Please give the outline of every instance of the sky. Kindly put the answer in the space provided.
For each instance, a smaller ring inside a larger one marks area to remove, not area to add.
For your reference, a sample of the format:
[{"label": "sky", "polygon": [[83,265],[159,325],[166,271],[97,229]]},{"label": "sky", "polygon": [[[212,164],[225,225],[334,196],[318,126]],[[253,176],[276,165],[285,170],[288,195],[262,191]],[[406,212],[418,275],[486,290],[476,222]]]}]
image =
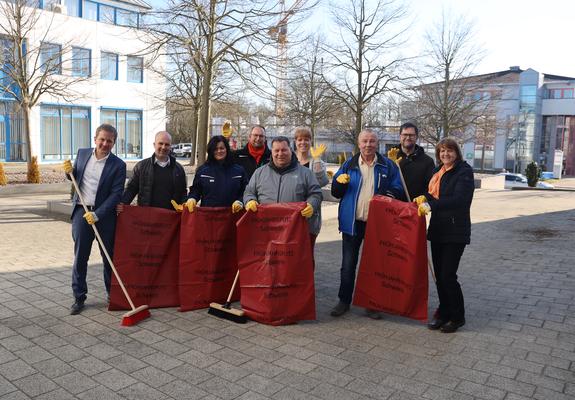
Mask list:
[{"label": "sky", "polygon": [[[410,8],[410,47],[417,53],[426,30],[439,20],[444,9],[455,15],[462,15],[475,22],[477,35],[476,41],[484,49],[486,54],[482,62],[476,69],[477,74],[505,70],[512,66],[518,66],[523,69],[531,68],[544,73],[575,77],[575,52],[571,49],[574,36],[575,0],[403,0]],[[327,21],[328,0],[320,0],[321,11]],[[154,7],[162,7],[164,0],[147,0]],[[285,0],[286,7],[290,7],[294,0]]]}]

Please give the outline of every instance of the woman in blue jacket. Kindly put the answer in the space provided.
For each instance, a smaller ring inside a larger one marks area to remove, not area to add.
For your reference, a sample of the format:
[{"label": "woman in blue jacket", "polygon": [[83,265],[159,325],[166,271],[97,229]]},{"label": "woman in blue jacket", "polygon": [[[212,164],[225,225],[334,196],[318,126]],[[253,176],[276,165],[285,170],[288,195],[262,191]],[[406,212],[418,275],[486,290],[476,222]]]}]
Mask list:
[{"label": "woman in blue jacket", "polygon": [[243,209],[242,199],[244,190],[247,184],[247,180],[244,169],[240,165],[233,163],[233,157],[227,139],[223,136],[219,135],[211,138],[207,147],[207,161],[197,169],[195,175],[192,186],[190,188],[187,201],[185,205],[191,213],[199,202],[203,207],[232,207],[232,212],[238,212]]},{"label": "woman in blue jacket", "polygon": [[427,237],[430,242],[437,289],[439,300],[439,306],[432,321],[428,326],[431,330],[440,330],[445,333],[452,333],[465,324],[465,315],[463,294],[457,278],[457,273],[460,260],[466,245],[470,243],[470,234],[471,228],[470,211],[474,190],[474,177],[472,168],[463,160],[461,151],[456,141],[450,138],[445,138],[436,145],[436,157],[438,161],[438,166],[429,184],[427,193],[415,199],[419,206],[419,214],[423,215],[431,212],[431,217]]}]

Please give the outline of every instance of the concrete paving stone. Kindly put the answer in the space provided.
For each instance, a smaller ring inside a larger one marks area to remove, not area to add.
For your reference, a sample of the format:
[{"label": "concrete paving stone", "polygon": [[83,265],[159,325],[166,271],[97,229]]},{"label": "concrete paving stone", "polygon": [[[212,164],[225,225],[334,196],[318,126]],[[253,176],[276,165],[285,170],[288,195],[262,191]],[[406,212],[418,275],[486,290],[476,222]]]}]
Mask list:
[{"label": "concrete paving stone", "polygon": [[256,374],[251,374],[242,378],[236,382],[244,387],[250,391],[253,391],[265,396],[271,396],[282,389],[283,389],[283,385],[270,379],[261,376]]},{"label": "concrete paving stone", "polygon": [[518,373],[517,369],[499,364],[492,363],[480,360],[473,365],[473,369],[475,369],[483,372],[500,376],[512,379],[516,377]]},{"label": "concrete paving stone", "polygon": [[512,367],[517,369],[535,373],[541,373],[545,365],[538,363],[506,356],[501,360],[500,364],[506,366]]},{"label": "concrete paving stone", "polygon": [[440,372],[435,372],[427,370],[421,370],[411,379],[431,385],[438,386],[447,389],[452,390],[460,383],[460,379],[452,377]]},{"label": "concrete paving stone", "polygon": [[389,397],[389,400],[420,400],[421,398],[420,396],[411,394],[409,393],[399,391],[394,393]]},{"label": "concrete paving stone", "polygon": [[235,382],[239,380],[252,373],[241,366],[237,366],[221,361],[218,362],[207,367],[205,370],[215,376],[218,376],[230,381]]},{"label": "concrete paving stone", "polygon": [[213,374],[207,371],[207,368],[200,368],[193,365],[185,364],[175,368],[170,371],[170,374],[190,384],[195,385],[206,381],[213,378],[215,374]]},{"label": "concrete paving stone", "polygon": [[224,347],[231,348],[238,351],[242,351],[249,348],[255,347],[254,345],[246,340],[235,337],[230,335],[227,335],[215,340],[215,343]]},{"label": "concrete paving stone", "polygon": [[535,374],[528,372],[524,371],[520,371],[517,377],[518,381],[534,385],[539,387],[543,387],[551,390],[559,392],[563,392],[565,387],[565,382],[562,380],[540,375],[541,374]]},{"label": "concrete paving stone", "polygon": [[342,370],[341,373],[351,377],[359,378],[365,380],[376,383],[381,383],[388,374],[387,372],[379,370],[374,368],[361,365],[350,365]]},{"label": "concrete paving stone", "polygon": [[72,362],[71,366],[75,368],[75,370],[80,371],[84,374],[88,376],[92,376],[113,368],[110,365],[94,357],[90,356],[87,356]]},{"label": "concrete paving stone", "polygon": [[314,340],[305,346],[306,349],[319,353],[331,356],[336,356],[340,354],[346,350],[341,347],[335,346],[328,343],[321,342],[320,340]]},{"label": "concrete paving stone", "polygon": [[136,358],[142,358],[154,353],[158,351],[157,350],[149,346],[144,345],[137,341],[133,341],[126,344],[118,346],[117,349],[122,352]]},{"label": "concrete paving stone", "polygon": [[75,370],[67,363],[57,358],[52,358],[47,360],[41,361],[33,364],[34,368],[41,372],[50,379],[67,374]]},{"label": "concrete paving stone", "polygon": [[157,368],[149,366],[129,374],[134,378],[153,387],[157,387],[162,386],[176,379],[176,377]]},{"label": "concrete paving stone", "polygon": [[272,350],[277,348],[283,345],[283,342],[272,337],[267,337],[263,335],[257,334],[246,339],[249,343],[255,344],[261,347]]},{"label": "concrete paving stone", "polygon": [[537,387],[536,391],[532,398],[538,400],[573,400],[573,396],[569,394],[564,394],[560,393],[541,387]]},{"label": "concrete paving stone", "polygon": [[[197,337],[186,343],[186,346],[193,350],[195,350],[203,353],[210,354],[215,352],[223,348],[223,346],[201,337]],[[222,337],[222,336],[217,339]]]},{"label": "concrete paving stone", "polygon": [[13,384],[17,387],[28,396],[33,397],[55,390],[57,386],[54,382],[43,375],[39,373],[38,374],[30,375],[13,381]]},{"label": "concrete paving stone", "polygon": [[458,378],[476,383],[483,384],[488,380],[489,374],[477,370],[455,366],[450,366],[443,371],[446,375]]},{"label": "concrete paving stone", "polygon": [[7,380],[1,376],[0,377],[0,397],[9,393],[17,390],[18,389]]},{"label": "concrete paving stone", "polygon": [[13,381],[28,376],[36,374],[37,370],[28,364],[21,360],[17,359],[0,365],[0,374],[9,381]]},{"label": "concrete paving stone", "polygon": [[135,341],[125,334],[120,332],[114,332],[112,333],[104,334],[97,337],[99,341],[115,348]]},{"label": "concrete paving stone", "polygon": [[268,397],[252,391],[248,391],[237,398],[237,400],[265,400],[270,398]]},{"label": "concrete paving stone", "polygon": [[229,400],[234,399],[243,394],[247,392],[248,390],[242,386],[236,383],[228,381],[219,377],[215,377],[197,385],[203,390],[225,400]]},{"label": "concrete paving stone", "polygon": [[100,334],[99,332],[95,331],[93,334],[82,332],[63,338],[69,343],[77,347],[85,350],[87,348],[95,345],[101,343],[99,339],[95,336]]},{"label": "concrete paving stone", "polygon": [[272,378],[277,382],[294,388],[302,392],[308,392],[310,391],[322,382],[309,376],[291,371],[285,371]]},{"label": "concrete paving stone", "polygon": [[541,344],[546,345],[552,348],[556,348],[568,351],[575,351],[575,343],[570,343],[561,339],[561,337],[557,340],[553,339],[537,338],[535,339],[537,343]]},{"label": "concrete paving stone", "polygon": [[121,389],[137,383],[137,380],[119,370],[115,369],[111,369],[95,375],[91,378],[98,382],[102,385],[114,391],[117,391]]},{"label": "concrete paving stone", "polygon": [[427,390],[422,394],[422,398],[434,400],[473,400],[474,398],[473,396],[465,394],[455,391],[435,386],[429,386]]},{"label": "concrete paving stone", "polygon": [[243,364],[252,358],[238,351],[231,349],[222,347],[222,348],[210,354],[213,357],[237,366]]},{"label": "concrete paving stone", "polygon": [[486,385],[493,387],[498,388],[507,392],[515,393],[527,397],[531,396],[534,392],[536,386],[530,383],[519,382],[515,380],[494,375],[491,375],[487,380]]},{"label": "concrete paving stone", "polygon": [[373,366],[382,361],[381,357],[378,357],[369,353],[358,352],[351,350],[346,350],[338,355],[338,357],[351,363],[355,365],[369,366]]},{"label": "concrete paving stone", "polygon": [[272,378],[282,373],[285,369],[270,363],[268,363],[258,359],[253,359],[241,365],[241,368],[248,372],[252,372],[265,377]]},{"label": "concrete paving stone", "polygon": [[374,383],[359,379],[355,379],[348,384],[345,388],[355,393],[372,398],[376,399],[385,400],[389,399],[391,395],[395,392],[395,389],[388,387],[384,385]]},{"label": "concrete paving stone", "polygon": [[403,391],[409,393],[420,395],[425,392],[425,391],[429,385],[425,383],[419,382],[414,381],[413,378],[407,378],[395,375],[389,374],[382,380],[381,384],[382,384],[395,389],[399,391]]},{"label": "concrete paving stone", "polygon": [[6,349],[13,352],[34,346],[35,343],[21,335],[14,335],[0,339],[0,346],[2,346]]},{"label": "concrete paving stone", "polygon": [[355,378],[352,376],[341,372],[337,372],[320,366],[306,374],[309,377],[313,378],[322,382],[342,387],[344,387]]},{"label": "concrete paving stone", "polygon": [[205,399],[208,393],[200,389],[199,388],[181,380],[176,380],[159,388],[157,388],[172,399],[181,400],[194,400]]},{"label": "concrete paving stone", "polygon": [[69,363],[74,361],[79,360],[88,356],[84,351],[77,347],[72,345],[65,345],[50,349],[49,351],[57,357],[62,360]]},{"label": "concrete paving stone", "polygon": [[[110,334],[114,332],[111,328],[95,322],[90,323],[81,325],[80,324],[79,329],[83,330],[87,335],[92,335],[95,337],[106,334]],[[70,338],[74,338],[80,335],[75,335]],[[95,343],[91,343],[86,345],[89,346]],[[120,323],[118,320],[118,327]]]},{"label": "concrete paving stone", "polygon": [[121,390],[117,394],[126,399],[135,400],[162,400],[168,398],[167,395],[143,383],[137,383]]},{"label": "concrete paving stone", "polygon": [[103,386],[99,385],[86,391],[79,394],[75,398],[86,400],[121,400],[124,399],[113,391]]},{"label": "concrete paving stone", "polygon": [[0,364],[15,360],[18,358],[15,354],[7,350],[0,347]]},{"label": "concrete paving stone", "polygon": [[421,369],[425,369],[430,371],[437,372],[442,371],[446,369],[448,365],[445,361],[437,359],[436,357],[418,356],[414,356],[412,355],[404,361],[405,366],[410,367]]},{"label": "concrete paving stone", "polygon": [[273,362],[273,364],[286,369],[301,373],[308,373],[313,370],[317,365],[287,355]]},{"label": "concrete paving stone", "polygon": [[226,335],[228,335],[233,336],[239,339],[242,339],[247,340],[247,339],[256,335],[256,333],[251,332],[251,331],[239,326],[236,324],[229,324],[228,322],[228,326],[227,326],[220,331]]},{"label": "concrete paving stone", "polygon": [[14,352],[14,354],[24,361],[29,364],[33,364],[42,361],[48,360],[55,357],[54,355],[38,346],[32,346],[34,347],[29,347],[25,349]]},{"label": "concrete paving stone", "polygon": [[39,396],[35,397],[35,400],[75,400],[76,398],[75,396],[69,393],[63,389],[60,388],[53,391],[46,393],[43,394]]},{"label": "concrete paving stone", "polygon": [[54,378],[53,381],[54,382],[69,392],[75,395],[95,387],[99,385],[80,370],[75,370],[74,372]]},{"label": "concrete paving stone", "polygon": [[148,345],[159,342],[165,339],[164,338],[164,337],[160,335],[153,332],[142,329],[139,329],[139,330],[133,333],[129,334],[129,337],[142,343]]},{"label": "concrete paving stone", "polygon": [[16,329],[16,332],[21,335],[28,339],[32,339],[43,335],[48,333],[48,331],[40,326],[34,325],[29,325],[19,328]]},{"label": "concrete paving stone", "polygon": [[32,398],[19,391],[14,391],[0,397],[0,400],[29,400]]},{"label": "concrete paving stone", "polygon": [[195,335],[184,331],[180,329],[171,328],[170,330],[162,332],[162,336],[167,339],[170,340],[174,341],[178,343],[182,343],[184,344],[191,340],[192,340],[197,336]]},{"label": "concrete paving stone", "polygon": [[183,364],[183,362],[179,360],[175,359],[170,355],[158,352],[145,357],[140,360],[163,371],[168,371],[179,366]]},{"label": "concrete paving stone", "polygon": [[170,356],[173,358],[179,355],[184,353],[189,350],[189,347],[172,340],[167,339],[160,342],[155,343],[149,346],[160,352]]},{"label": "concrete paving stone", "polygon": [[264,347],[256,346],[252,346],[247,348],[239,350],[244,354],[257,359],[268,362],[272,362],[284,357],[284,354],[277,351],[269,349]]},{"label": "concrete paving stone", "polygon": [[176,357],[180,360],[198,367],[199,368],[204,368],[215,363],[219,361],[219,359],[211,355],[205,354],[195,350],[190,350]]},{"label": "concrete paving stone", "polygon": [[312,396],[308,393],[302,392],[294,388],[288,387],[276,393],[272,398],[275,400],[318,400],[318,397]]},{"label": "concrete paving stone", "polygon": [[419,370],[419,368],[412,366],[408,366],[403,364],[397,363],[392,360],[382,360],[376,364],[374,368],[380,371],[390,374],[396,374],[405,377],[413,377]]},{"label": "concrete paving stone", "polygon": [[[550,365],[555,367],[564,369],[568,369],[571,362],[570,360],[554,356],[554,351],[551,356],[533,352],[527,354],[526,360],[531,362],[538,363],[542,365]],[[564,351],[561,355],[566,355]]]},{"label": "concrete paving stone", "polygon": [[113,347],[107,344],[103,343],[99,343],[92,346],[84,348],[84,351],[101,360],[106,360],[110,358],[115,357],[122,354],[122,352],[117,350]]},{"label": "concrete paving stone", "polygon": [[[572,370],[566,370],[550,366],[546,366],[544,371],[544,375],[553,378],[561,380],[565,382],[575,383],[575,368]],[[575,363],[572,363],[572,367],[575,367]]]},{"label": "concrete paving stone", "polygon": [[304,360],[312,356],[316,353],[303,347],[298,346],[287,343],[275,349],[277,351],[286,355],[290,355],[290,356]]},{"label": "concrete paving stone", "polygon": [[350,364],[349,362],[329,355],[316,353],[309,358],[308,357],[306,361],[325,367],[332,370],[339,371],[346,367]]},{"label": "concrete paving stone", "polygon": [[121,355],[114,357],[110,359],[106,360],[106,363],[113,367],[126,373],[131,373],[148,366],[146,363],[138,359],[127,354],[121,354]]},{"label": "concrete paving stone", "polygon": [[359,394],[343,388],[338,386],[332,385],[327,383],[323,383],[313,388],[310,394],[324,400],[345,400],[360,399],[362,396]]},{"label": "concrete paving stone", "polygon": [[575,397],[575,384],[567,383],[565,387],[564,393],[568,395],[571,395]]}]

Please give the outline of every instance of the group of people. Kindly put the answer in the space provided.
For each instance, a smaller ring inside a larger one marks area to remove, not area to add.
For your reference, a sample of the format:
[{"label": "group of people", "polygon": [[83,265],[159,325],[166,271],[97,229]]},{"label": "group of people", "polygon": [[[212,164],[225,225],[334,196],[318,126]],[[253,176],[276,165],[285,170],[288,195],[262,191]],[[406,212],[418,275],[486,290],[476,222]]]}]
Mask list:
[{"label": "group of people", "polygon": [[[256,212],[259,204],[295,202],[305,202],[300,214],[308,220],[312,251],[321,227],[322,187],[330,182],[322,156],[326,149],[324,145],[311,147],[311,131],[305,127],[296,128],[292,144],[286,136],[274,137],[267,147],[265,127],[258,125],[252,127],[245,148],[232,152],[226,137],[217,135],[211,138],[207,147],[207,161],[197,168],[192,185],[187,191],[185,170],[171,154],[172,138],[168,132],[157,132],[154,141],[154,155],[135,164],[132,176],[124,189],[126,167],[124,162],[111,153],[117,137],[116,128],[104,123],[96,129],[93,149],[79,149],[74,165],[69,161],[64,162],[64,171],[75,176],[89,211],[85,213],[77,195],[73,197],[72,226],[75,259],[73,266],[72,287],[75,300],[70,312],[74,315],[83,311],[87,295],[86,270],[94,235],[90,225],[96,224],[108,252],[112,254],[116,217],[137,196],[137,206],[157,207],[192,213],[196,207],[230,207],[233,213],[241,211]],[[358,134],[358,153],[344,162],[331,180],[331,194],[340,200],[338,217],[342,240],[342,261],[340,273],[339,301],[331,311],[332,317],[339,317],[349,311],[355,284],[356,267],[368,217],[369,202],[375,194],[417,203],[419,215],[431,214],[428,236],[430,240],[439,301],[439,305],[428,328],[452,333],[465,324],[463,295],[457,279],[458,266],[466,244],[470,242],[470,209],[474,187],[472,168],[463,160],[458,144],[451,138],[442,139],[436,146],[437,166],[418,144],[418,129],[414,124],[406,123],[400,127],[400,145],[387,156],[380,154],[377,134],[368,128]],[[104,256],[104,283],[109,296],[111,268]],[[367,316],[380,320],[381,314],[376,310],[367,309]]]}]

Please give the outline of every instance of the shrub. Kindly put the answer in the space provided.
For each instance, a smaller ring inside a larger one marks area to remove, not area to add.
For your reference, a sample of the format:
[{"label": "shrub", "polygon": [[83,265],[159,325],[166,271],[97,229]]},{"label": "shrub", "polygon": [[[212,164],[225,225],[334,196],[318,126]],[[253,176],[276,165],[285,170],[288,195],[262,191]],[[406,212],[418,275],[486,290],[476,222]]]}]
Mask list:
[{"label": "shrub", "polygon": [[27,177],[27,182],[30,183],[39,184],[41,181],[40,176],[40,172],[38,164],[37,157],[33,155],[31,163],[28,164]]},{"label": "shrub", "polygon": [[8,185],[7,184],[7,178],[5,173],[3,164],[1,162],[0,164],[0,186]]},{"label": "shrub", "polygon": [[539,180],[541,176],[541,169],[537,164],[536,162],[532,161],[532,162],[528,164],[525,170],[525,174],[527,178],[529,187],[536,187],[537,183]]}]

